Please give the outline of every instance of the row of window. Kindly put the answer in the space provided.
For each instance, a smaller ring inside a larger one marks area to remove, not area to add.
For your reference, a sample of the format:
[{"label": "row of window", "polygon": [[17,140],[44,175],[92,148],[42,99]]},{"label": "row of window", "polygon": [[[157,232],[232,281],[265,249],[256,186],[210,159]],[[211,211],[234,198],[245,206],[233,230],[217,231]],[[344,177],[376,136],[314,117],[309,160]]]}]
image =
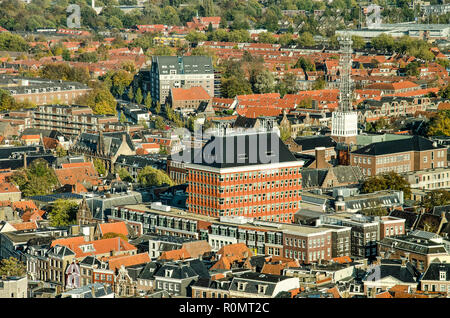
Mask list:
[{"label": "row of window", "polygon": [[265,171],[264,170],[260,171],[248,172],[243,173],[223,174],[219,175],[215,173],[206,172],[198,170],[189,170],[188,173],[195,177],[206,178],[210,178],[213,180],[225,181],[227,182],[229,181],[248,180],[252,179],[279,176],[286,176],[295,174],[298,172],[299,174],[302,168],[281,168],[279,169],[273,169]]},{"label": "row of window", "polygon": [[[285,238],[285,245],[288,246],[298,247],[305,248],[306,246],[306,240],[302,240],[294,238]],[[325,244],[325,238],[324,237],[320,238],[308,239],[308,247],[310,248],[314,248],[322,246],[322,248]],[[328,235],[327,239],[329,245],[331,241],[331,235]]]},{"label": "row of window", "polygon": [[223,198],[219,198],[217,197],[194,193],[189,193],[189,198],[194,200],[194,202],[200,200],[222,205],[224,204],[228,205],[233,204],[252,202],[257,202],[269,200],[288,198],[295,198],[300,194],[300,190],[292,190],[288,191],[284,191],[251,195],[239,196],[235,196]]}]

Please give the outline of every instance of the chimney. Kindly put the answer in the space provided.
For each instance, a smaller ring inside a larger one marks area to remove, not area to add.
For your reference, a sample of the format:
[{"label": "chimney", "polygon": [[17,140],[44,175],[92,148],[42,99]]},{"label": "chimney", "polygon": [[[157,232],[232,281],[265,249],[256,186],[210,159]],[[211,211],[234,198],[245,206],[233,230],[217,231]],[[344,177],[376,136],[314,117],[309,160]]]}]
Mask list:
[{"label": "chimney", "polygon": [[325,147],[316,147],[315,150],[315,168],[318,169],[326,168],[328,165],[325,159]]}]

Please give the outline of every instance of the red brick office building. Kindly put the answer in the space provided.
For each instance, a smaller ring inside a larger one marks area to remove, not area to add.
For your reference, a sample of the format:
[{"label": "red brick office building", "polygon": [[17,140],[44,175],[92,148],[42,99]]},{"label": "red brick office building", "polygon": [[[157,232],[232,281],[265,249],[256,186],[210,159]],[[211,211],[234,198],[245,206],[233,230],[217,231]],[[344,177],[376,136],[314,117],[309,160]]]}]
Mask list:
[{"label": "red brick office building", "polygon": [[187,206],[190,212],[198,214],[218,217],[223,216],[241,216],[254,218],[262,220],[289,223],[294,221],[293,215],[299,208],[301,197],[301,168],[304,162],[296,159],[275,133],[257,133],[245,135],[214,136],[202,149],[192,154],[192,161],[186,164],[188,186],[187,191],[188,195]]}]

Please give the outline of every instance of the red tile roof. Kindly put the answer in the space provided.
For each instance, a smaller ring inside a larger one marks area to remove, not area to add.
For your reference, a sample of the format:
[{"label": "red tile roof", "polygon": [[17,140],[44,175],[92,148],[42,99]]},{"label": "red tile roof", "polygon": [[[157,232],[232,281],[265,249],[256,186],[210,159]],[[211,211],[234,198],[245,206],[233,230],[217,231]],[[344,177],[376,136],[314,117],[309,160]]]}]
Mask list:
[{"label": "red tile roof", "polygon": [[129,235],[128,230],[126,225],[124,221],[120,222],[115,222],[99,224],[99,228],[102,236],[106,234],[107,233],[115,233],[122,234],[126,236],[128,236]]},{"label": "red tile roof", "polygon": [[178,249],[169,251],[165,251],[162,253],[161,254],[159,258],[161,260],[181,260],[191,258],[191,256],[188,251],[184,248],[180,248],[182,249]]},{"label": "red tile roof", "polygon": [[5,182],[0,184],[0,193],[17,193],[21,192],[18,187],[11,183]]},{"label": "red tile roof", "polygon": [[141,254],[129,255],[122,256],[115,258],[109,259],[108,263],[109,265],[109,269],[114,271],[119,268],[123,265],[125,267],[134,265],[143,264],[147,263],[151,261],[150,257],[148,253],[139,253]]},{"label": "red tile roof", "polygon": [[211,98],[205,89],[201,86],[193,86],[195,87],[187,88],[188,89],[182,88],[173,88],[171,89],[172,95],[172,99],[175,101],[196,100],[207,100],[211,99]]},{"label": "red tile roof", "polygon": [[36,222],[24,222],[20,223],[10,223],[10,225],[14,227],[17,231],[24,230],[31,230],[36,229],[38,228]]}]

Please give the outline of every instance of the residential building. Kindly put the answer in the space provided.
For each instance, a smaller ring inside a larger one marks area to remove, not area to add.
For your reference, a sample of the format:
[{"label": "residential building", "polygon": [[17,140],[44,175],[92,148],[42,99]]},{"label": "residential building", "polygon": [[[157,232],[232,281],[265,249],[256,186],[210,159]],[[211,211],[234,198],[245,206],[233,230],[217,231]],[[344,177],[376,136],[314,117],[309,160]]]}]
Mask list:
[{"label": "residential building", "polygon": [[114,293],[110,285],[108,285],[97,283],[93,283],[95,284],[90,284],[82,287],[70,290],[62,293],[60,298],[115,298]]},{"label": "residential building", "polygon": [[380,264],[373,266],[375,267],[370,268],[363,279],[364,289],[364,293],[369,297],[374,297],[375,295],[388,290],[397,285],[404,285],[408,286],[413,290],[417,289],[419,282],[420,273],[414,266],[414,265],[406,260],[384,260],[382,259]]},{"label": "residential building", "polygon": [[378,242],[379,255],[394,259],[407,258],[420,272],[424,272],[434,260],[446,261],[450,261],[450,256],[442,238],[434,238],[435,234],[416,230],[407,235],[390,237],[386,237]]},{"label": "residential building", "polygon": [[92,90],[87,85],[76,82],[59,81],[37,78],[25,78],[8,75],[0,75],[0,88],[7,90],[17,102],[30,102],[36,105],[42,105],[53,104],[58,101],[67,105],[74,104],[77,98],[87,94]]},{"label": "residential building", "polygon": [[450,188],[450,168],[445,167],[441,168],[427,169],[407,172],[402,174],[411,186],[412,189],[433,190]]},{"label": "residential building", "polygon": [[191,286],[192,290],[192,298],[229,298],[230,296],[229,288],[231,283],[231,279],[227,278],[217,279],[213,280],[209,278],[200,278]]},{"label": "residential building", "polygon": [[421,278],[420,283],[421,291],[441,292],[445,293],[450,294],[450,263],[432,262],[429,266]]},{"label": "residential building", "polygon": [[404,139],[382,142],[377,142],[358,149],[350,153],[350,164],[361,167],[364,175],[369,176],[386,173],[392,171],[399,173],[422,170],[447,167],[447,148],[436,144],[426,138],[419,136],[414,136],[409,139]]},{"label": "residential building", "polygon": [[243,216],[289,223],[293,221],[293,214],[299,209],[301,197],[301,175],[300,170],[304,161],[297,161],[276,133],[255,133],[257,134],[242,135],[213,136],[200,151],[195,152],[193,158],[186,158],[190,162],[185,164],[188,178],[188,195],[187,206],[190,212],[203,215],[216,216]]},{"label": "residential building", "polygon": [[156,56],[152,58],[150,83],[145,83],[144,91],[150,91],[152,98],[162,104],[165,104],[172,88],[189,88],[195,86],[201,86],[205,89],[209,96],[214,96],[214,71],[211,58],[206,56],[186,56],[182,57],[170,56]]},{"label": "residential building", "polygon": [[248,272],[234,277],[229,288],[229,294],[230,298],[275,298],[280,292],[288,292],[299,288],[299,282],[298,278],[278,275],[265,274],[250,272]]},{"label": "residential building", "polygon": [[206,107],[212,107],[212,98],[205,89],[201,86],[193,86],[189,88],[178,88],[174,87],[170,89],[170,93],[168,98],[168,102],[174,110],[179,110],[185,113],[193,112],[201,106]]}]

